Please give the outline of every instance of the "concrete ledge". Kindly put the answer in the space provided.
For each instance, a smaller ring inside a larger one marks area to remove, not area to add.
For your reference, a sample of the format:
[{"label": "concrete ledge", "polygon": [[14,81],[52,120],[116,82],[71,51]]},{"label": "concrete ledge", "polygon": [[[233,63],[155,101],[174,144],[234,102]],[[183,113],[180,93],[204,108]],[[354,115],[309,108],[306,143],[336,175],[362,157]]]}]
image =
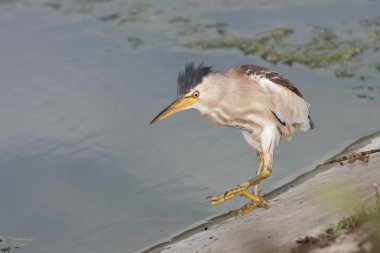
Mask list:
[{"label": "concrete ledge", "polygon": [[[380,153],[371,154],[368,165],[356,160],[354,164],[319,166],[311,171],[300,176],[294,180],[270,193],[265,196],[271,206],[269,209],[258,209],[248,215],[238,218],[225,214],[214,218],[202,224],[173,237],[170,241],[161,243],[147,249],[142,252],[163,252],[167,253],[182,252],[232,252],[236,253],[269,252],[289,252],[296,246],[295,240],[306,235],[316,235],[328,227],[330,223],[336,222],[343,217],[349,208],[357,205],[359,201],[375,194],[370,184],[375,183],[380,184]],[[363,151],[380,148],[380,131],[361,139],[352,144],[336,156],[340,156],[350,151]],[[343,193],[345,201],[344,205],[330,206],[322,200],[330,197],[326,187]]]}]

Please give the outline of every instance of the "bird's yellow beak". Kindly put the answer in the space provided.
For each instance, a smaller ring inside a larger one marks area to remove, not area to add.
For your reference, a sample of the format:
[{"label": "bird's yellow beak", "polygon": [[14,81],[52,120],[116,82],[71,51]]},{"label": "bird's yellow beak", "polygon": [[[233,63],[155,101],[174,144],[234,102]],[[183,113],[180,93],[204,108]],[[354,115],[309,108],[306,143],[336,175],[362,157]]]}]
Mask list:
[{"label": "bird's yellow beak", "polygon": [[152,124],[158,122],[166,118],[175,113],[183,110],[186,109],[195,102],[198,100],[192,96],[184,96],[186,97],[181,97],[177,99],[162,111],[149,123]]}]

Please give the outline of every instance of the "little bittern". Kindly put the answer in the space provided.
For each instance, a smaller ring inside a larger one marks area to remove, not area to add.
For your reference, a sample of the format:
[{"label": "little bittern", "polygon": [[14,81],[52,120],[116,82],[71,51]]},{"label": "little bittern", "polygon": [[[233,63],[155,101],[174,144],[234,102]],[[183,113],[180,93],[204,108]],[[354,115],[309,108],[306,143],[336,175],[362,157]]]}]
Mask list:
[{"label": "little bittern", "polygon": [[[232,68],[225,74],[212,71],[211,67],[200,65],[196,67],[192,64],[187,64],[184,72],[180,72],[178,78],[177,99],[154,118],[151,123],[158,122],[175,113],[187,109],[194,109],[205,115],[214,122],[221,125],[240,129],[246,142],[256,150],[259,164],[256,176],[220,195],[210,197],[210,203],[214,205],[221,203],[239,194],[251,201],[241,208],[231,212],[236,215],[243,215],[258,207],[268,207],[267,203],[260,195],[260,182],[270,176],[272,171],[273,152],[281,138],[290,138],[296,130],[307,131],[313,129],[314,125],[310,117],[310,106],[305,100],[297,88],[286,78],[280,74],[269,69],[253,65],[243,65]],[[246,192],[253,185],[253,193]]]}]

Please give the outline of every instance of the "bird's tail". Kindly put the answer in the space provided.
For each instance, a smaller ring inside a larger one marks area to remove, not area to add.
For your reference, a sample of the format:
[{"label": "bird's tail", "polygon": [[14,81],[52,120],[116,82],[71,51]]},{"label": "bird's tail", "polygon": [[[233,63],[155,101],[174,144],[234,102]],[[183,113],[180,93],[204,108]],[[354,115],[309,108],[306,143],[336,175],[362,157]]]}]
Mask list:
[{"label": "bird's tail", "polygon": [[314,129],[314,123],[311,118],[312,117],[308,116],[309,122],[310,130]]},{"label": "bird's tail", "polygon": [[311,130],[314,129],[314,124],[310,117],[311,116],[308,116],[308,120],[303,123],[299,124],[299,129],[302,131],[306,132]]}]

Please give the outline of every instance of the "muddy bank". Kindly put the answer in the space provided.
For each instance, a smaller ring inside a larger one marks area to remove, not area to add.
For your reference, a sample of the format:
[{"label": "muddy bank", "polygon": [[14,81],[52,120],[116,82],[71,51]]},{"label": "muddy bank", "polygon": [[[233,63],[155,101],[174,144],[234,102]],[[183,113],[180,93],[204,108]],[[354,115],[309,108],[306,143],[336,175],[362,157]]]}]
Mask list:
[{"label": "muddy bank", "polygon": [[[265,196],[271,206],[268,210],[259,209],[246,216],[235,218],[228,214],[217,217],[175,236],[170,240],[151,247],[141,252],[269,252],[289,252],[296,247],[296,240],[306,235],[317,235],[325,230],[330,224],[338,221],[351,209],[358,206],[363,201],[374,194],[373,188],[370,186],[374,183],[380,183],[380,154],[372,154],[367,164],[358,161],[353,164],[334,164],[326,166],[318,166],[313,170],[300,176],[294,180],[270,193]],[[350,151],[364,151],[380,147],[380,131],[359,140],[349,146],[336,156],[344,154]]]}]

